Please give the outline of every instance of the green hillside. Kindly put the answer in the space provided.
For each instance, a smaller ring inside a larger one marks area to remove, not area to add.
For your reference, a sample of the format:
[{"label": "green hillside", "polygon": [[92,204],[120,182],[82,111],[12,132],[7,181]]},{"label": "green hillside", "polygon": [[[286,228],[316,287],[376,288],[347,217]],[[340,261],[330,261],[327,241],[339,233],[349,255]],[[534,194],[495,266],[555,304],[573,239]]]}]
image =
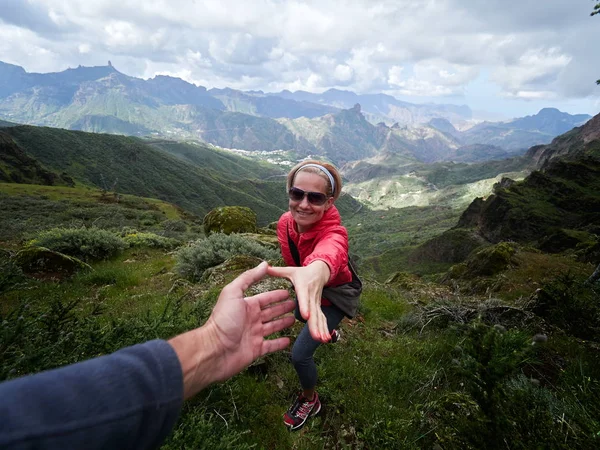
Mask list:
[{"label": "green hillside", "polygon": [[120,232],[125,229],[156,233],[180,239],[189,239],[202,233],[202,218],[188,213],[175,205],[151,198],[145,198],[124,194],[117,194],[83,186],[51,186],[14,183],[0,183],[0,209],[4,212],[0,217],[0,243],[13,247],[23,240],[28,239],[39,231],[59,227],[73,228],[86,227],[95,227]]},{"label": "green hillside", "polygon": [[[243,174],[236,174],[239,165],[221,155],[211,158],[203,157],[211,152],[205,148],[198,148],[199,155],[188,156],[187,161],[173,155],[156,145],[152,145],[138,138],[88,133],[43,127],[17,126],[3,130],[20,148],[47,168],[59,173],[66,173],[78,183],[116,192],[160,199],[173,203],[201,217],[215,207],[223,205],[249,206],[257,212],[260,223],[265,224],[276,219],[287,206],[283,183],[279,178],[263,181],[259,180],[282,173],[277,168],[269,169],[262,165],[247,163],[252,169],[246,169]],[[281,192],[280,196],[271,197],[266,201],[248,194],[244,189],[244,184],[237,186],[230,181],[235,179],[240,183],[244,176],[252,176],[252,183],[262,185],[268,193]],[[166,144],[160,144],[164,147],[172,147]],[[214,161],[218,167],[211,166]]]},{"label": "green hillside", "polygon": [[[351,251],[365,285],[357,317],[341,322],[342,341],[317,349],[318,391],[324,408],[299,433],[289,433],[280,421],[299,387],[288,351],[267,356],[225,383],[211,386],[185,405],[175,427],[161,449],[201,448],[230,449],[501,449],[597,449],[600,426],[600,285],[587,281],[599,259],[600,164],[597,158],[599,140],[575,138],[577,155],[567,159],[555,157],[522,182],[503,181],[486,200],[478,199],[465,211],[441,205],[371,211],[346,194],[337,202],[348,227]],[[272,230],[262,229],[256,234],[212,237],[232,244],[217,248],[201,234],[200,217],[187,214],[180,208],[184,202],[200,211],[212,202],[245,201],[265,222],[287,208],[280,168],[196,145],[21,126],[2,130],[7,148],[26,159],[2,159],[6,173],[32,174],[37,182],[47,181],[41,174],[69,174],[75,183],[68,186],[0,182],[0,381],[91,358],[150,339],[167,338],[205,323],[222,287],[242,271],[257,264],[259,258],[248,254],[258,247],[272,265],[280,263]],[[496,171],[502,163],[485,166],[447,165],[418,173],[422,179],[449,188],[483,170]],[[203,268],[202,275],[194,279],[181,270],[182,255],[192,254]],[[248,290],[253,293],[280,288],[293,290],[288,282],[270,278]],[[123,188],[176,199],[171,203],[126,194]],[[298,323],[284,334],[296,339],[302,325]]]}]

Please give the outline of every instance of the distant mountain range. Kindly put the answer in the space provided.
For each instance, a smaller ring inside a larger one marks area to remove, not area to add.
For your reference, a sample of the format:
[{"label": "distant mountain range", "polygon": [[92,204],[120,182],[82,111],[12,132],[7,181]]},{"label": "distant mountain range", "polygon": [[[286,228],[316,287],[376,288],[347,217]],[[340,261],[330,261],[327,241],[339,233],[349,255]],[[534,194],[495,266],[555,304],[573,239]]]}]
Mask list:
[{"label": "distant mountain range", "polygon": [[286,150],[298,157],[317,155],[326,157],[338,164],[370,158],[397,164],[442,161],[470,162],[504,158],[524,153],[532,145],[549,143],[555,136],[588,120],[590,116],[566,114],[554,109],[543,109],[539,114],[503,123],[483,123],[461,132],[454,126],[472,118],[468,106],[444,105],[417,105],[403,102],[385,94],[359,95],[348,91],[330,90],[320,94],[297,92],[264,93],[260,91],[243,92],[230,89],[207,89],[173,77],[159,76],[144,80],[125,75],[112,66],[82,67],[49,74],[28,73],[21,67],[0,62],[0,120],[86,131],[129,135],[201,140],[221,147],[260,151]]}]

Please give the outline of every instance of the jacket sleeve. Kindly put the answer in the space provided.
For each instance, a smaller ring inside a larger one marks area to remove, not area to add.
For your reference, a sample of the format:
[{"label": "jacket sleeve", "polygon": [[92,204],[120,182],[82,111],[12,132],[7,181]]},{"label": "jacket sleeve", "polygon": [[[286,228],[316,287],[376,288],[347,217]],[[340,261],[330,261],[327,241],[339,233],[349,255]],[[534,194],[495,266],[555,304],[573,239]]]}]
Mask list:
[{"label": "jacket sleeve", "polygon": [[157,448],[163,441],[177,420],[183,400],[183,381],[181,367],[175,351],[166,341],[156,340],[120,350],[109,355],[33,375],[0,383],[0,449],[146,449]]},{"label": "jacket sleeve", "polygon": [[305,266],[316,260],[323,260],[329,267],[331,272],[329,282],[335,279],[343,268],[347,266],[348,262],[348,237],[346,228],[342,226],[335,226],[328,229],[321,238],[320,238],[313,251],[303,262]]}]

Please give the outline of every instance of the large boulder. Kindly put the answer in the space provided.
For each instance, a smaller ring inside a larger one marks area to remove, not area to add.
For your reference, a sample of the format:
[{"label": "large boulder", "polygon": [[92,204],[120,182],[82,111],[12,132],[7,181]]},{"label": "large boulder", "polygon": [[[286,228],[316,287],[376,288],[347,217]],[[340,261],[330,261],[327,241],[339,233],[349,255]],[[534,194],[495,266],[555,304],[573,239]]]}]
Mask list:
[{"label": "large boulder", "polygon": [[247,207],[235,206],[227,206],[214,209],[205,216],[203,221],[204,231],[207,236],[213,233],[223,233],[228,235],[232,233],[255,233],[257,229],[256,213]]},{"label": "large boulder", "polygon": [[53,277],[60,278],[71,275],[79,270],[86,269],[93,270],[90,266],[84,262],[74,257],[42,247],[32,246],[19,251],[14,258],[15,263],[22,269],[24,273],[46,277]]}]

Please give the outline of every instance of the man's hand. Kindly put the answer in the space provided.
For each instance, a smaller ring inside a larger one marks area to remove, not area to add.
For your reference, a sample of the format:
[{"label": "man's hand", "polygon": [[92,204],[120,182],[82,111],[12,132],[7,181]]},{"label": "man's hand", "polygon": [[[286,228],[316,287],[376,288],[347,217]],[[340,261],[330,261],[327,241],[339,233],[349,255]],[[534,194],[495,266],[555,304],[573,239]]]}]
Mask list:
[{"label": "man's hand", "polygon": [[263,278],[267,273],[267,263],[263,262],[258,266],[241,274],[223,289],[209,319],[204,326],[178,336],[169,341],[177,353],[182,366],[184,381],[184,398],[189,398],[211,383],[225,380],[238,373],[259,357],[271,352],[283,349],[289,345],[289,338],[280,338],[266,341],[264,337],[288,327],[294,323],[294,316],[278,317],[292,311],[295,305],[292,300],[284,301],[289,293],[285,290],[270,291],[250,297],[244,297],[244,291],[252,284]]},{"label": "man's hand", "polygon": [[307,266],[301,267],[268,267],[268,275],[287,278],[293,283],[299,307],[300,313],[307,321],[312,338],[323,343],[328,342],[331,338],[327,325],[327,321],[321,309],[321,299],[323,288],[330,278],[330,270],[328,265],[324,261],[317,260]]}]

